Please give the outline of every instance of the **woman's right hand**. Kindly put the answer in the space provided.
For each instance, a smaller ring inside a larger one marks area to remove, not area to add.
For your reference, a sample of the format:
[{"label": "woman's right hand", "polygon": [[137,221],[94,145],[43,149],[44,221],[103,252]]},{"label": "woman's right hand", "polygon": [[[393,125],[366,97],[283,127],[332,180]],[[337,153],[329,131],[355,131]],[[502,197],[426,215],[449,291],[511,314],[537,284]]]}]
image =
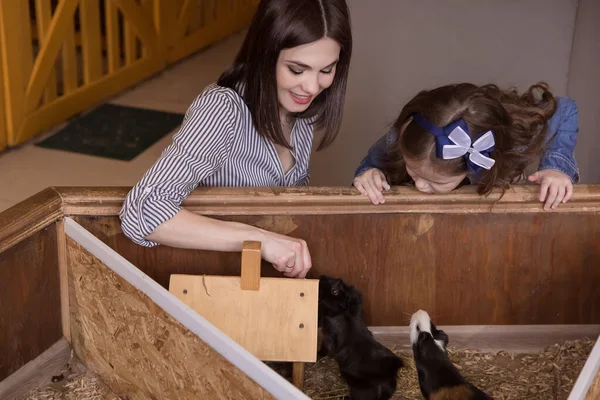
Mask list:
[{"label": "woman's right hand", "polygon": [[306,243],[304,240],[283,235],[267,231],[263,231],[264,237],[262,240],[262,256],[267,262],[271,262],[276,270],[280,271],[287,277],[305,278],[312,265],[310,254]]},{"label": "woman's right hand", "polygon": [[372,168],[365,171],[356,177],[354,179],[353,184],[358,191],[362,194],[369,197],[372,203],[375,204],[384,203],[385,201],[383,194],[383,190],[389,190],[390,187],[383,172],[376,168]]}]

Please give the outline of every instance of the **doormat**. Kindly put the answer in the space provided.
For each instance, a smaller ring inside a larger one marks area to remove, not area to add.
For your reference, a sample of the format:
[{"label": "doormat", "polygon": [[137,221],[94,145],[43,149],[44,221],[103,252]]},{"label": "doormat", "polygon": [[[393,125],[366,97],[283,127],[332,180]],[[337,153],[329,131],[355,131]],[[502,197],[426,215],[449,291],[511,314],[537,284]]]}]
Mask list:
[{"label": "doormat", "polygon": [[175,113],[117,105],[106,103],[86,114],[75,118],[71,121],[61,130],[36,145],[40,147],[120,160],[129,162],[166,135],[178,127],[183,121],[184,114]]}]

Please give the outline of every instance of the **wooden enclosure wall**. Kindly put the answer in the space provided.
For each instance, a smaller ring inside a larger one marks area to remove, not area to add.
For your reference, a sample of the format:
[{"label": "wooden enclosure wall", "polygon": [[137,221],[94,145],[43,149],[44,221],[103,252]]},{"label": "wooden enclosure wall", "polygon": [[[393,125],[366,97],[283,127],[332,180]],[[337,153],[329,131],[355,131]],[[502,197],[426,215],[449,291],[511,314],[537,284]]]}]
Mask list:
[{"label": "wooden enclosure wall", "polygon": [[[316,203],[311,207],[311,200],[327,199],[327,195],[320,196],[272,194],[269,198],[264,191],[227,190],[198,192],[188,205],[195,211],[223,219],[241,222],[306,239],[314,265],[308,277],[324,274],[340,277],[355,285],[363,293],[367,322],[373,326],[390,326],[407,325],[407,314],[420,308],[427,309],[441,325],[566,324],[599,324],[600,317],[600,201],[565,204],[556,212],[541,212],[533,191],[530,200],[523,200],[524,192],[514,196],[521,199],[504,211],[488,212],[492,201],[477,203],[474,197],[458,194],[445,197],[426,197],[404,192],[401,197],[389,196],[384,208],[363,204],[359,196],[339,196],[325,207]],[[166,288],[170,274],[212,274],[235,275],[240,273],[239,254],[176,249],[164,246],[146,248],[135,244],[122,234],[119,217],[114,215],[74,216],[76,221]],[[279,276],[272,266],[264,264],[261,274],[265,276]],[[74,212],[94,213],[93,209],[77,208],[75,204]],[[394,205],[395,201],[407,201],[406,206]],[[100,212],[108,212],[105,201]],[[338,192],[330,189],[330,197]]]},{"label": "wooden enclosure wall", "polygon": [[0,214],[0,377],[1,381],[27,363],[41,354],[62,337],[60,288],[58,260],[58,243],[56,224],[52,221],[59,216],[61,199],[52,192],[45,191],[22,203]]},{"label": "wooden enclosure wall", "polygon": [[[394,188],[383,207],[373,205],[349,188],[209,188],[195,191],[183,204],[188,210],[228,220],[234,220],[306,239],[312,252],[314,266],[310,276],[315,277],[323,273],[344,278],[363,292],[369,326],[407,325],[406,314],[418,308],[428,309],[440,325],[555,324],[599,324],[600,247],[600,186],[577,185],[573,199],[555,212],[543,212],[537,200],[537,188],[515,188],[491,208],[495,195],[484,200],[466,188],[444,196],[426,196],[404,188]],[[75,243],[66,241],[62,216],[70,216],[98,238],[166,288],[171,273],[238,275],[240,263],[239,253],[233,254],[175,249],[164,246],[146,248],[134,244],[122,234],[117,215],[129,188],[50,188],[0,214],[0,331],[0,380],[46,350],[62,336],[72,339],[79,356],[112,354],[119,364],[93,356],[96,370],[119,375],[114,385],[141,395],[149,384],[164,391],[160,379],[162,372],[152,361],[171,356],[169,350],[185,342],[197,352],[191,367],[188,360],[176,360],[178,381],[193,386],[218,391],[209,385],[214,368],[203,372],[203,382],[197,380],[205,357],[212,357],[210,349],[198,345],[190,334],[142,294]],[[241,383],[247,378],[225,372],[237,396],[250,389],[254,398],[270,397],[262,389]],[[132,371],[118,350],[125,348],[125,355],[140,351],[149,356]],[[70,312],[71,328],[66,330],[60,316]],[[263,276],[278,276],[270,265],[263,265]],[[154,382],[136,374],[140,371],[156,378]],[[147,321],[148,311],[157,318]],[[121,340],[118,349],[110,341]]]},{"label": "wooden enclosure wall", "polygon": [[[340,277],[355,285],[363,293],[368,324],[378,326],[398,326],[407,323],[405,314],[421,308],[429,310],[441,324],[473,325],[486,324],[573,324],[600,323],[600,216],[547,214],[443,215],[412,214],[350,215],[238,216],[225,219],[261,226],[282,233],[307,239],[313,263],[309,278],[324,274]],[[132,244],[119,230],[118,217],[77,218],[78,222],[166,288],[170,273],[239,275],[240,255],[156,247],[149,249]],[[277,272],[269,265],[263,265],[262,275],[277,276]]]},{"label": "wooden enclosure wall", "polygon": [[0,150],[4,141],[9,146],[17,145],[159,72],[168,65],[246,26],[251,19],[258,2],[254,0],[33,0],[0,0],[0,71],[4,77],[3,86],[0,78]]},{"label": "wooden enclosure wall", "polygon": [[[8,133],[6,125],[5,108],[6,107],[0,106],[0,152],[4,150],[8,143]],[[2,53],[0,50],[0,102],[3,102],[5,98],[5,90],[3,70],[3,64]]]},{"label": "wooden enclosure wall", "polygon": [[147,296],[113,271],[73,239],[67,237],[67,253],[69,281],[69,296],[72,345],[77,355],[91,372],[92,371],[120,397],[130,399],[152,399],[159,395],[166,399],[274,399],[269,393],[162,309]]}]

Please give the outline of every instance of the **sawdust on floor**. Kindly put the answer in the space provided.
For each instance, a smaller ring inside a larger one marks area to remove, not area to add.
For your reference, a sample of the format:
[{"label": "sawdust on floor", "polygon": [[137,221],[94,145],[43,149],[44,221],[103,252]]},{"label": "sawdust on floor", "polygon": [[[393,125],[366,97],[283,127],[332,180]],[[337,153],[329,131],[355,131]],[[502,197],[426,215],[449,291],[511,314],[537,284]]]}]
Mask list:
[{"label": "sawdust on floor", "polygon": [[[568,341],[550,346],[540,353],[516,355],[502,351],[497,353],[487,353],[470,350],[458,351],[449,348],[450,358],[466,378],[496,399],[509,400],[535,399],[566,400],[594,344],[593,340],[584,340]],[[339,400],[348,394],[346,385],[341,379],[335,361],[326,357],[313,364],[306,364],[305,371],[304,391],[312,400]],[[401,369],[398,379],[397,390],[393,400],[412,400],[423,399],[418,384],[417,375],[411,353],[404,349],[392,349],[405,361],[406,367]]]},{"label": "sawdust on floor", "polygon": [[110,389],[93,374],[87,370],[83,364],[75,357],[72,357],[68,367],[59,375],[52,378],[52,382],[45,386],[34,390],[25,396],[17,400],[120,400],[120,398],[113,394]]},{"label": "sawdust on floor", "polygon": [[[450,358],[465,377],[471,382],[497,399],[508,400],[535,399],[566,400],[594,344],[593,340],[584,339],[573,341],[568,341],[550,346],[540,353],[526,354],[511,354],[506,352],[488,353],[470,350],[457,351],[449,347]],[[19,400],[120,400],[110,389],[84,367],[79,360],[73,358],[70,367],[46,386],[33,391]],[[303,391],[313,400],[340,400],[348,393],[347,388],[340,376],[337,365],[333,359],[326,357],[305,366],[305,378]],[[393,349],[405,362],[406,367],[401,369],[398,378],[398,385],[394,400],[413,400],[422,399],[412,355],[406,348],[400,349]],[[280,374],[291,380],[291,363],[267,363]]]}]

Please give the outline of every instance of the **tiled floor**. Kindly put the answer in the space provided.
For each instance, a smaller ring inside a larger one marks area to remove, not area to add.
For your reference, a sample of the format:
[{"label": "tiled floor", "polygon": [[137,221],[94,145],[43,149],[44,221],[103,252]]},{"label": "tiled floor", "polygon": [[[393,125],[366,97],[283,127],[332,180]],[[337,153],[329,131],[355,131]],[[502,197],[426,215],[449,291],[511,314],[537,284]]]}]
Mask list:
[{"label": "tiled floor", "polygon": [[[169,143],[174,132],[172,132],[132,161],[126,162],[42,148],[29,144],[0,154],[0,212],[49,186],[130,186],[136,183]],[[184,113],[193,100],[205,86],[216,80],[220,74],[232,60],[242,42],[244,31],[188,58],[170,68],[159,75],[113,98],[110,102],[118,104]]]}]

